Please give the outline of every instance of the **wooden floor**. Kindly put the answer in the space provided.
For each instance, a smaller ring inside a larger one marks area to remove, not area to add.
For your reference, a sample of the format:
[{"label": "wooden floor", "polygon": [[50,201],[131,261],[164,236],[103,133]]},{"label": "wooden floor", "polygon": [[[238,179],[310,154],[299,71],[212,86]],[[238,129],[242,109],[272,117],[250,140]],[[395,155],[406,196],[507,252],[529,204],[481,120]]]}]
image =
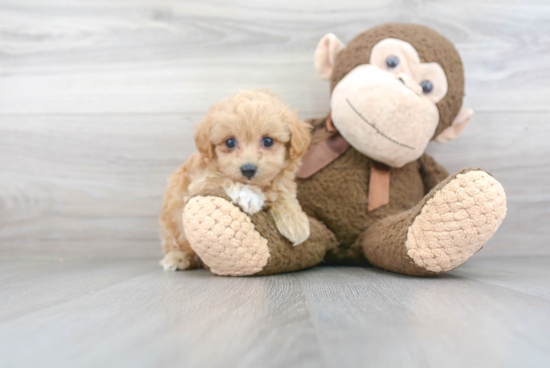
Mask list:
[{"label": "wooden floor", "polygon": [[319,267],[303,272],[267,277],[231,278],[214,276],[205,270],[172,273],[162,271],[154,259],[68,259],[38,258],[31,261],[4,257],[0,261],[0,366],[7,367],[382,367],[550,367],[550,258],[477,258],[443,276],[428,278],[407,277],[374,269]]}]

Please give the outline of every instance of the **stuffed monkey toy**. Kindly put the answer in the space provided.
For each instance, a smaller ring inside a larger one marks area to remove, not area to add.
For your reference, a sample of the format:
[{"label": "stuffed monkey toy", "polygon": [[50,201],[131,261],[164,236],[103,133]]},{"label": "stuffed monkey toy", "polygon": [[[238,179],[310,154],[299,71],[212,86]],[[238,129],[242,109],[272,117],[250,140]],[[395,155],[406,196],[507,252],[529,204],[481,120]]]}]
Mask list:
[{"label": "stuffed monkey toy", "polygon": [[217,275],[262,275],[301,270],[324,262],[343,264],[368,265],[403,274],[420,276],[438,274],[451,270],[468,260],[497,230],[506,214],[506,197],[502,186],[492,175],[481,169],[464,169],[451,175],[424,152],[431,139],[444,143],[457,137],[470,121],[473,110],[461,108],[464,92],[464,72],[459,54],[451,42],[433,30],[419,25],[394,23],[377,26],[357,36],[346,46],[332,34],[325,35],[317,46],[314,59],[317,73],[331,84],[331,107],[327,117],[310,121],[313,127],[313,138],[297,176],[299,202],[310,220],[311,235],[307,241],[295,247],[279,234],[270,215],[265,210],[250,216],[243,212],[222,193],[204,193],[189,200],[183,212],[184,231],[192,247],[207,268]]}]

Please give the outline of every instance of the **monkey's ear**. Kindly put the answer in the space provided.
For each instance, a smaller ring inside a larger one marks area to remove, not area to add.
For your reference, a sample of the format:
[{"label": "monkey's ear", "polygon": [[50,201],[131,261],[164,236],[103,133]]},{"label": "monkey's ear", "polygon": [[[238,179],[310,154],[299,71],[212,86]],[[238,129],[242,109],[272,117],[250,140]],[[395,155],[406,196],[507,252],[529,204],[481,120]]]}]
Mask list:
[{"label": "monkey's ear", "polygon": [[345,46],[334,34],[330,33],[324,36],[319,42],[314,55],[314,63],[316,71],[321,78],[325,80],[329,80],[332,74],[336,57],[345,47]]},{"label": "monkey's ear", "polygon": [[451,126],[442,131],[435,139],[438,143],[446,143],[457,138],[464,130],[469,123],[474,113],[473,109],[466,108],[462,108],[459,113],[454,120]]}]

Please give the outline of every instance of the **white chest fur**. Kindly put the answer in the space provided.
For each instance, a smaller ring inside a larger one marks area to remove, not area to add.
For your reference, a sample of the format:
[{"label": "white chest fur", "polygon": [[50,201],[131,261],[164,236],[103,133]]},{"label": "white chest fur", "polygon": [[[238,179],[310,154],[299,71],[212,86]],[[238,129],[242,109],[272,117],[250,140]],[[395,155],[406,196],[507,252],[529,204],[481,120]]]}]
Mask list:
[{"label": "white chest fur", "polygon": [[245,212],[251,215],[261,210],[265,203],[266,197],[259,187],[255,187],[257,186],[246,185],[239,183],[235,183],[225,189],[227,194],[235,204],[239,205]]}]

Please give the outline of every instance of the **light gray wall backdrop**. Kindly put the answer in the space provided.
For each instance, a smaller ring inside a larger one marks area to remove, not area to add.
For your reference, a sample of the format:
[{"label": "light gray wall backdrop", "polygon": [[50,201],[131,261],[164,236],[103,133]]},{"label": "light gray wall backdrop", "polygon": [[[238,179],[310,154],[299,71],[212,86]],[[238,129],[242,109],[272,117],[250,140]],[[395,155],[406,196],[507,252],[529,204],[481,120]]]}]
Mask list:
[{"label": "light gray wall backdrop", "polygon": [[501,181],[508,195],[508,215],[501,228],[479,255],[549,254],[548,245],[550,210],[550,1],[438,0],[430,1],[272,0],[268,1],[68,0],[0,0],[0,255],[67,256],[160,256],[157,219],[166,177],[193,152],[192,127],[214,102],[244,88],[270,87],[305,118],[325,116],[329,106],[329,85],[317,77],[311,61],[316,44],[325,33],[332,32],[345,42],[373,25],[391,21],[412,22],[432,27],[453,41],[461,53],[466,71],[466,105],[477,111],[473,121],[461,138],[444,146],[432,143],[428,151],[451,172],[469,166],[486,168]]}]

